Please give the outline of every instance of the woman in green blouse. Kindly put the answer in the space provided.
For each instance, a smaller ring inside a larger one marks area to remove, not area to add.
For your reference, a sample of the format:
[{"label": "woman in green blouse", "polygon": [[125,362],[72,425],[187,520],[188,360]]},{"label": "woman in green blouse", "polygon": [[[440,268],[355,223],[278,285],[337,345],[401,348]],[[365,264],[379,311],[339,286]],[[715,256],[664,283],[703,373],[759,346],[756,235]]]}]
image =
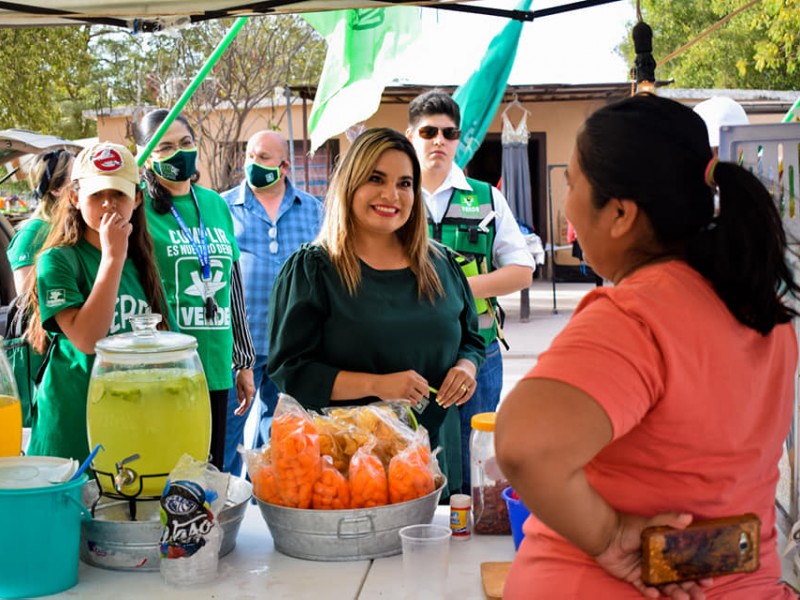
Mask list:
[{"label": "woman in green blouse", "polygon": [[364,132],[340,161],[326,199],[326,218],[319,238],[290,257],[279,274],[270,299],[268,376],[284,391],[308,408],[319,409],[332,404],[357,405],[379,400],[410,403],[429,433],[432,447],[437,446],[439,430],[448,408],[466,403],[473,395],[476,373],[483,360],[484,352],[471,293],[452,252],[428,239],[425,211],[420,189],[420,167],[414,150],[406,138],[394,130],[381,128]]}]

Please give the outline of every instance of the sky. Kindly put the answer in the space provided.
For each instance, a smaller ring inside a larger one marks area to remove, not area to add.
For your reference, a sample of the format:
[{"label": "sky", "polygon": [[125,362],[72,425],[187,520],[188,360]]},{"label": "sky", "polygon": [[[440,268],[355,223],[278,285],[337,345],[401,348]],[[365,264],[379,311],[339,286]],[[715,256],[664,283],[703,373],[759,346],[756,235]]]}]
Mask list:
[{"label": "sky", "polygon": [[[524,23],[516,59],[508,84],[520,85],[550,83],[570,84],[623,82],[628,80],[630,65],[613,51],[625,36],[630,36],[629,22],[634,22],[635,11],[630,0],[620,0],[606,4],[545,17]],[[461,85],[477,67],[491,40],[507,22],[504,18],[425,8],[421,12],[423,34],[409,53],[406,71],[397,78],[408,83],[452,85]],[[481,6],[511,9],[518,4],[518,0],[493,0],[472,3]],[[573,3],[575,0],[534,0],[531,9],[536,10]]]}]

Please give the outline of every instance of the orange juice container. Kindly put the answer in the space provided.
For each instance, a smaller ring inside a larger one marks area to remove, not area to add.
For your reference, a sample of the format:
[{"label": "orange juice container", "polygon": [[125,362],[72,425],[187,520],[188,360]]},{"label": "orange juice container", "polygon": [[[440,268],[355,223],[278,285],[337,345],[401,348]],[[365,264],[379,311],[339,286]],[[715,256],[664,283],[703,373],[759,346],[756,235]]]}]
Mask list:
[{"label": "orange juice container", "polygon": [[0,348],[0,456],[20,456],[22,449],[22,412],[17,390],[16,382],[4,349]]}]

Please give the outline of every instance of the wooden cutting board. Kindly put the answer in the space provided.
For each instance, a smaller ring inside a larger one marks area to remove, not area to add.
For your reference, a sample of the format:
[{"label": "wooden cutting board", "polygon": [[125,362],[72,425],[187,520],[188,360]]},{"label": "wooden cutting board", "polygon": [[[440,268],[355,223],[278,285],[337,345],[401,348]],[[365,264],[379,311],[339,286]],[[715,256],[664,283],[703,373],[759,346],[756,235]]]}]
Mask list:
[{"label": "wooden cutting board", "polygon": [[480,564],[481,576],[484,592],[488,600],[502,600],[504,584],[512,563],[508,562],[484,562]]}]

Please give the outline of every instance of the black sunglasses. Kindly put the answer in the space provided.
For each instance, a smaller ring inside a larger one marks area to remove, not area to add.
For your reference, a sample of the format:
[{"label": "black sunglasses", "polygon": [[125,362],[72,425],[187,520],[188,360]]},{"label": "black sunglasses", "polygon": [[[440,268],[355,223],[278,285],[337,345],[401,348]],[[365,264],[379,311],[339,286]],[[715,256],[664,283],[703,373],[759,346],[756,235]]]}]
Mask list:
[{"label": "black sunglasses", "polygon": [[[429,125],[420,127],[418,129],[419,136],[424,139],[434,139],[438,134],[441,128]],[[445,127],[441,129],[443,137],[448,140],[456,140],[460,138],[461,130],[455,127]]]}]

